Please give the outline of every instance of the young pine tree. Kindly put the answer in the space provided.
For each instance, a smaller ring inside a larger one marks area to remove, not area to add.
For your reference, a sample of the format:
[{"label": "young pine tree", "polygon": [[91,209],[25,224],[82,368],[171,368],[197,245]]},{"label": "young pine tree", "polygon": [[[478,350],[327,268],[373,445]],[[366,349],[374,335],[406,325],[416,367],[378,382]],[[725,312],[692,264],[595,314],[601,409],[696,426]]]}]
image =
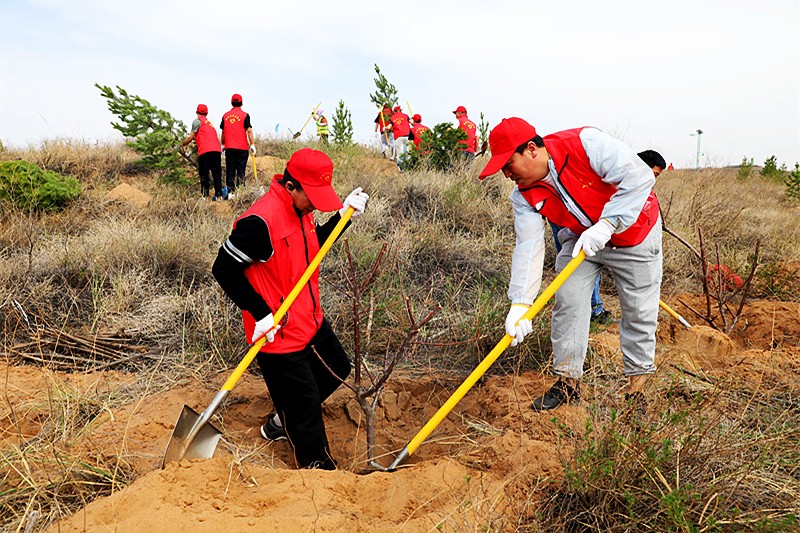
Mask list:
[{"label": "young pine tree", "polygon": [[382,74],[378,65],[374,63],[374,68],[377,76],[374,80],[376,87],[376,92],[370,94],[370,100],[380,109],[387,102],[392,108],[398,103],[398,93],[396,87],[388,81],[386,77]]},{"label": "young pine tree", "polygon": [[334,143],[338,145],[351,145],[353,142],[353,128],[350,110],[345,105],[342,99],[340,100],[333,117],[333,121],[332,130]]},{"label": "young pine tree", "polygon": [[120,122],[111,122],[112,126],[126,136],[126,144],[143,155],[142,162],[146,168],[162,172],[162,179],[168,183],[187,183],[186,172],[188,161],[182,157],[176,148],[187,135],[187,127],[165,111],[157,108],[139,96],[129,94],[117,85],[118,95],[110,87],[94,84],[108,101],[108,109],[119,118]]}]

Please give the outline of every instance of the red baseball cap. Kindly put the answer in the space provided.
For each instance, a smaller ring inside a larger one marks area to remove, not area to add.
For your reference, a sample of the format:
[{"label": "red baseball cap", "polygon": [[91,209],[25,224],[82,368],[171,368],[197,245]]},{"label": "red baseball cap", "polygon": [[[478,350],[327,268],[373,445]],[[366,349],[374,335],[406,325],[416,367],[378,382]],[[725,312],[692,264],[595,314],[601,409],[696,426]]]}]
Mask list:
[{"label": "red baseball cap", "polygon": [[208,109],[206,105],[204,104],[200,104],[197,106],[196,113],[198,114],[207,115],[208,113]]},{"label": "red baseball cap", "polygon": [[455,114],[460,112],[467,113],[467,111],[465,107],[463,106],[459,106],[452,112]]},{"label": "red baseball cap", "polygon": [[332,186],[333,164],[329,156],[322,152],[309,148],[303,148],[293,153],[287,163],[286,168],[290,175],[299,182],[315,209],[324,212],[339,210],[343,207],[342,202]]},{"label": "red baseball cap", "polygon": [[519,146],[537,136],[535,128],[523,119],[515,117],[511,118],[505,118],[495,127],[491,131],[489,137],[489,143],[492,156],[480,174],[480,179],[482,180],[500,171],[510,159],[515,151]]},{"label": "red baseball cap", "polygon": [[421,116],[420,114],[416,114],[412,117],[415,122],[421,122]]},{"label": "red baseball cap", "polygon": [[242,103],[242,97],[241,95],[237,93],[238,94],[233,94],[231,98],[231,103]]},{"label": "red baseball cap", "polygon": [[401,107],[402,106],[397,105],[399,106],[395,106],[393,109],[394,112],[398,112],[402,110]]}]

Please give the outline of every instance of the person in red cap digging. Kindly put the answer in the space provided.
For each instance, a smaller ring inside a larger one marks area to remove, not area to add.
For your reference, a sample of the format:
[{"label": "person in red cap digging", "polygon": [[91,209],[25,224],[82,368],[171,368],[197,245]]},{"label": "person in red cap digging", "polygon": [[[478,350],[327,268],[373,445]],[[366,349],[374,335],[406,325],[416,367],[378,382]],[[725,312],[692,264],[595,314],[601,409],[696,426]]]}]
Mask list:
[{"label": "person in red cap digging", "polygon": [[643,404],[642,385],[656,369],[654,362],[655,340],[662,271],[661,229],[658,202],[651,190],[656,178],[650,168],[627,146],[599,130],[591,127],[572,129],[540,137],[533,126],[521,118],[507,118],[494,128],[488,137],[492,156],[479,176],[483,179],[500,171],[517,185],[510,195],[515,217],[516,246],[512,256],[511,277],[508,294],[511,302],[505,325],[506,332],[513,337],[512,346],[517,345],[532,329],[531,320],[520,320],[540,290],[544,255],[545,218],[563,227],[558,236],[562,247],[556,258],[556,270],[561,271],[582,249],[587,257],[556,293],[552,316],[553,371],[559,380],[531,405],[537,411],[554,409],[566,403],[580,401],[579,383],[587,350],[591,309],[590,298],[599,269],[605,265],[614,276],[621,306],[620,341],[625,375],[630,378],[625,400]]},{"label": "person in red cap digging", "polygon": [[476,140],[477,128],[474,122],[469,119],[467,115],[467,109],[463,106],[459,106],[453,111],[459,123],[459,128],[467,135],[467,139],[460,141],[463,146],[462,151],[466,158],[470,159],[474,159],[476,150],[477,138]]},{"label": "person in red cap digging", "polygon": [[237,187],[243,184],[249,155],[248,150],[255,156],[256,150],[252,128],[249,114],[242,110],[242,96],[234,93],[231,98],[232,109],[223,115],[220,126],[221,130],[221,137],[226,165],[226,183],[228,194],[234,193]]},{"label": "person in red cap digging", "polygon": [[194,140],[197,146],[198,162],[198,169],[201,186],[201,193],[204,199],[209,195],[209,172],[213,178],[214,192],[213,200],[222,199],[223,195],[221,179],[221,146],[215,129],[207,117],[209,108],[204,104],[198,104],[196,111],[197,118],[193,121],[190,134],[180,143],[182,148]]},{"label": "person in red cap digging", "polygon": [[410,139],[413,140],[415,146],[417,150],[420,150],[420,146],[421,138],[422,134],[426,131],[430,131],[430,128],[422,124],[422,118],[420,114],[415,114],[412,118]]},{"label": "person in red cap digging", "polygon": [[[300,293],[280,325],[275,330],[273,313],[290,293],[348,207],[355,208],[353,218],[363,214],[369,196],[359,187],[352,191],[342,203],[332,185],[333,163],[325,153],[304,147],[290,157],[283,174],[275,175],[268,191],[235,221],[230,235],[220,248],[212,269],[213,275],[224,291],[242,311],[246,340],[251,344],[266,333],[267,340],[257,359],[277,413],[270,413],[259,431],[268,440],[289,439],[298,465],[303,468],[335,469],[336,464],[331,456],[320,406],[346,379],[351,369],[348,357],[322,311],[317,270]],[[313,215],[314,210],[326,212],[337,211],[324,225],[317,224]]]}]

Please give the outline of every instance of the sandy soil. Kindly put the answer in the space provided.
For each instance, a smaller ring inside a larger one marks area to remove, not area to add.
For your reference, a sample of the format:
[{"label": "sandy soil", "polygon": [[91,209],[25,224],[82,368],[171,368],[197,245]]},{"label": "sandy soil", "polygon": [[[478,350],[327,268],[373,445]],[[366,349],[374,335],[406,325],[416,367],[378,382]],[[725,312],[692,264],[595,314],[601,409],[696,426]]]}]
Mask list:
[{"label": "sandy soil", "polygon": [[[136,401],[98,414],[89,428],[72,440],[69,452],[78,457],[102,457],[136,478],[129,486],[96,500],[52,527],[53,531],[162,531],[165,527],[188,526],[193,531],[349,531],[510,530],[532,512],[537,488],[560,479],[572,451],[564,433],[582,435],[587,417],[586,402],[540,416],[529,408],[530,402],[547,388],[553,378],[532,372],[516,376],[488,376],[480,382],[398,472],[361,474],[367,468],[363,416],[348,390],[339,390],[323,407],[334,456],[342,467],[336,472],[296,470],[288,442],[263,442],[257,431],[271,405],[261,377],[245,375],[215,421],[225,434],[213,459],[173,463],[161,470],[161,458],[183,403],[201,411],[228,375],[224,372],[206,381],[186,380],[163,392],[142,395]],[[767,378],[800,388],[800,303],[754,302],[742,316],[743,326],[731,338],[699,323],[689,331],[663,317],[657,363],[662,368],[719,377],[733,376],[753,382]],[[54,389],[92,395],[133,385],[138,376],[117,372],[66,374],[35,367],[0,365],[5,393],[0,419],[0,443],[4,446],[23,446],[36,438],[47,421]],[[389,382],[378,410],[377,432],[382,464],[388,464],[461,383],[448,376],[400,374]],[[594,355],[615,365],[621,359],[615,326],[592,337]],[[703,300],[684,294],[681,299],[700,310]],[[676,301],[669,303],[696,324]]]}]

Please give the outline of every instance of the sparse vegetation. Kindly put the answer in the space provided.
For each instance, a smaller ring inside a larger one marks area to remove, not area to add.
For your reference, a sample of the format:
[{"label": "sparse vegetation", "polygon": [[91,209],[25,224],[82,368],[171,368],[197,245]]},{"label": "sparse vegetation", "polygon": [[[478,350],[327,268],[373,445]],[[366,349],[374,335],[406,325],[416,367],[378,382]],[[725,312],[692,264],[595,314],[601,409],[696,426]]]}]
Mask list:
[{"label": "sparse vegetation", "polygon": [[737,172],[737,178],[742,179],[746,179],[751,177],[753,170],[753,158],[747,159],[746,155],[742,161]]},{"label": "sparse vegetation", "polygon": [[[620,402],[619,356],[593,348],[587,361],[585,406],[568,411],[557,423],[529,412],[530,399],[549,379],[529,370],[544,371],[550,355],[549,312],[540,313],[525,344],[504,354],[479,386],[465,398],[466,406],[447,420],[451,425],[420,449],[417,470],[429,463],[462,465],[452,476],[446,466],[425,478],[438,494],[422,504],[408,499],[417,516],[424,511],[436,517],[426,528],[543,531],[627,530],[720,531],[789,531],[797,527],[800,453],[797,406],[797,339],[779,319],[780,307],[799,302],[800,224],[797,204],[786,201],[784,184],[758,175],[736,181],[736,169],[704,169],[699,172],[678,170],[663,174],[655,187],[671,227],[694,242],[698,227],[720,250],[713,260],[741,273],[748,273],[756,240],[761,242],[751,298],[780,299],[759,345],[735,354],[728,366],[697,369],[680,363],[670,343],[659,343],[659,371],[650,392],[653,403],[640,419]],[[193,390],[195,404],[209,400],[221,373],[235,363],[243,347],[240,315],[209,276],[209,268],[235,217],[260,195],[259,183],[246,183],[237,199],[221,206],[199,203],[186,188],[158,186],[161,174],[145,170],[124,145],[93,146],[73,141],[55,141],[2,154],[2,160],[25,159],[47,170],[70,174],[82,184],[85,192],[59,211],[33,211],[10,205],[0,210],[0,349],[4,371],[0,468],[0,529],[37,531],[103,495],[119,490],[153,467],[137,470],[128,448],[145,438],[131,435],[121,410],[183,385],[179,397]],[[370,324],[359,342],[370,371],[380,376],[385,346],[396,346],[405,300],[442,305],[399,366],[411,384],[385,392],[376,406],[378,448],[387,452],[404,446],[460,380],[502,337],[509,267],[514,241],[509,179],[475,180],[477,166],[443,164],[444,172],[421,166],[403,173],[363,147],[331,145],[328,150],[336,166],[334,185],[342,196],[359,185],[372,195],[367,211],[346,233],[353,264],[363,273],[379,253],[383,242],[390,242],[391,272],[377,278],[363,298],[360,319]],[[256,393],[237,390],[219,415],[228,440],[221,447],[226,467],[218,480],[231,503],[238,483],[252,496],[259,486],[275,490],[280,484],[254,470],[282,468],[279,445],[263,445],[251,433],[265,401],[260,383]],[[339,288],[347,284],[347,249],[339,242],[322,264],[322,305],[348,351],[358,342],[351,328],[353,301]],[[704,280],[693,252],[665,234],[663,297],[700,292]],[[105,200],[103,195],[123,178],[159,198],[146,211]],[[47,385],[16,386],[13,377],[43,366],[95,384],[83,386],[56,377]],[[259,152],[285,159],[300,145],[260,139]],[[351,415],[343,401],[325,409],[327,419]],[[757,325],[751,317],[733,327],[732,336],[748,333]],[[614,306],[613,280],[604,275],[604,299]],[[99,426],[114,446],[101,448],[92,432]],[[520,467],[548,460],[554,463],[534,474]],[[545,283],[555,275],[549,239]],[[502,467],[513,473],[492,485],[489,478]],[[163,475],[181,476],[197,466],[182,466]],[[441,494],[452,495],[458,505],[445,509]],[[105,429],[114,417],[120,435]]]}]

